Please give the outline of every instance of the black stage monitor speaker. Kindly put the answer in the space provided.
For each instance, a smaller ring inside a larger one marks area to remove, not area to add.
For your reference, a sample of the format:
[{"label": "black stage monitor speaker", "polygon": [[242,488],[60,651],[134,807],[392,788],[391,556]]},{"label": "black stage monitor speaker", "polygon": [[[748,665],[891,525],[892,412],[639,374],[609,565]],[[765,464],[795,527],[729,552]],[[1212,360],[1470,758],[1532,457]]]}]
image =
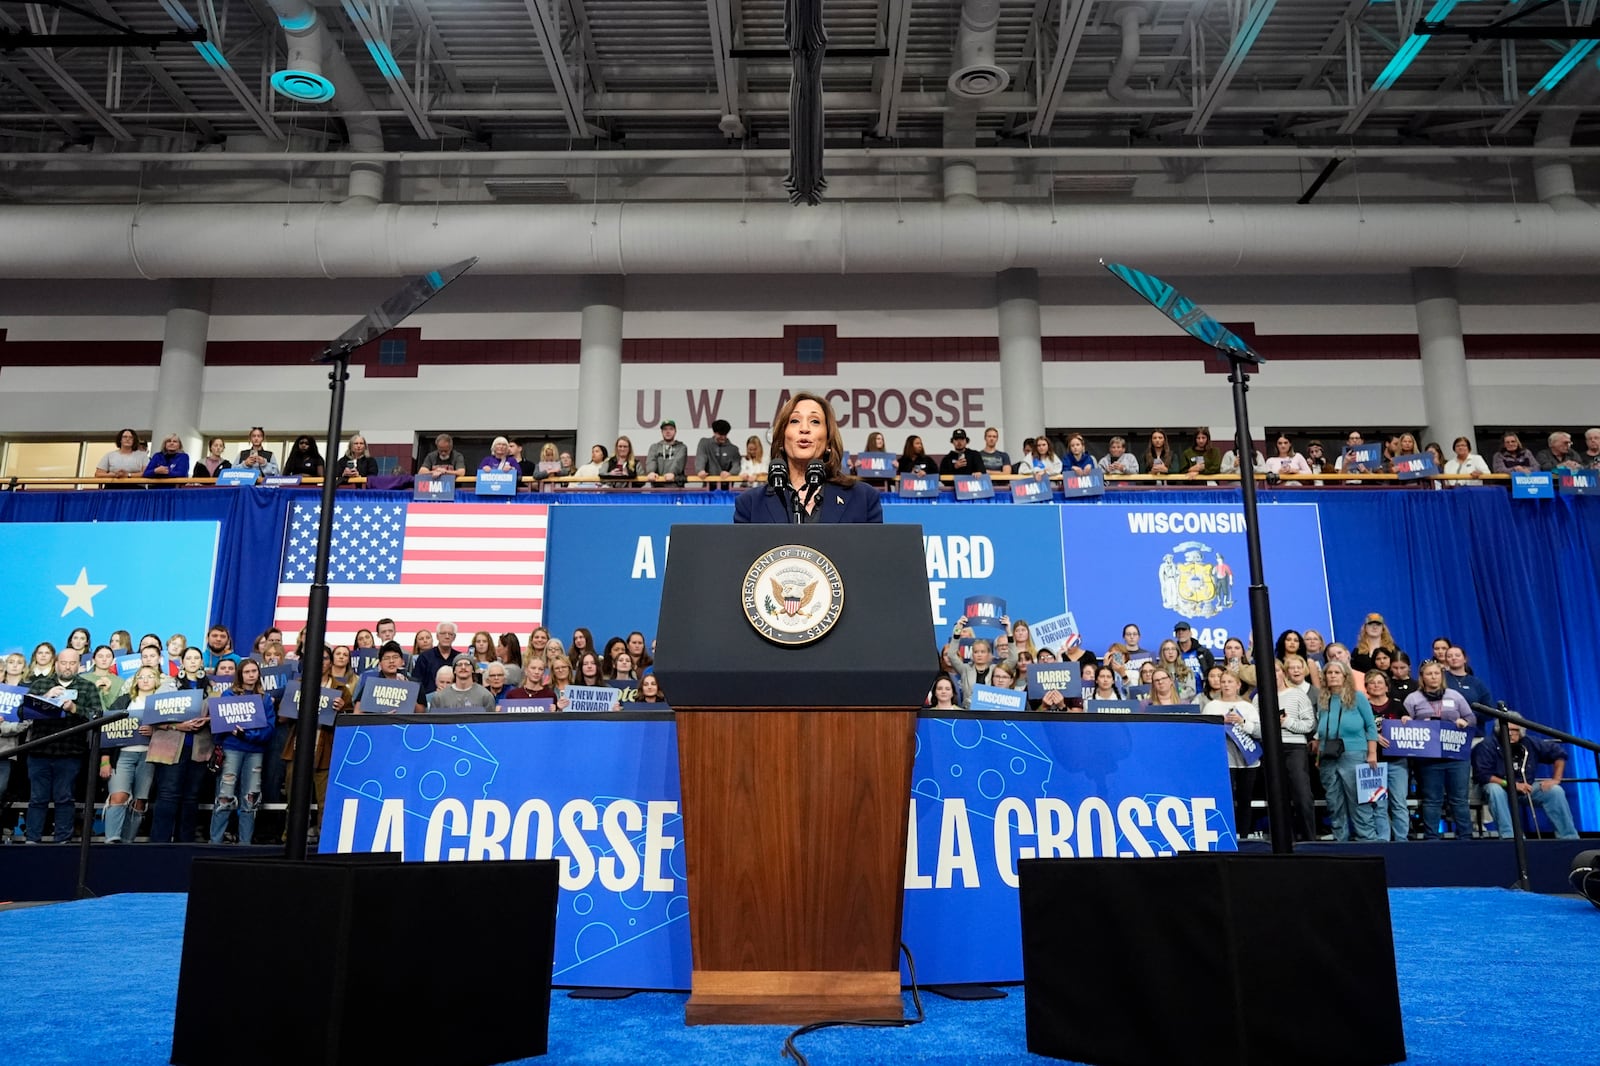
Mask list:
[{"label": "black stage monitor speaker", "polygon": [[1244,1066],[1284,1063],[1375,1066],[1406,1058],[1383,862],[1379,857],[1196,855],[1145,859],[1036,859],[1019,861],[1020,895],[1027,1047],[1036,1054],[1106,1066],[1170,1066],[1174,1063]]},{"label": "black stage monitor speaker", "polygon": [[1600,908],[1600,850],[1588,850],[1580,853],[1573,858],[1569,879],[1573,889],[1596,906]]},{"label": "black stage monitor speaker", "polygon": [[[174,1066],[273,1066],[372,1062],[400,1066],[484,1066],[546,1053],[558,880],[557,861],[403,863],[362,857],[308,861],[226,859],[194,861],[186,918],[171,1060]],[[454,1004],[461,1012],[417,1008],[424,1003]]]}]

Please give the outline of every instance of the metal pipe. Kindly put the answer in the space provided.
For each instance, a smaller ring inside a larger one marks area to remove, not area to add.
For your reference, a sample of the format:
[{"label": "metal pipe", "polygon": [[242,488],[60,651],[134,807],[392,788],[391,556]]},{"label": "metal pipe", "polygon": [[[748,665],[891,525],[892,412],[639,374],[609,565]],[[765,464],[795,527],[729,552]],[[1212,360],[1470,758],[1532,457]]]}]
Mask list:
[{"label": "metal pipe", "polygon": [[1239,274],[1282,271],[1396,273],[1423,266],[1500,273],[1589,271],[1600,257],[1600,212],[1568,213],[1537,205],[1402,203],[1352,205],[1131,204],[1055,206],[1042,203],[832,202],[801,211],[781,202],[658,202],[537,205],[483,203],[343,205],[310,202],[0,205],[0,275],[19,278],[393,277],[426,271],[434,263],[481,256],[480,273],[509,275],[994,273],[1023,266],[1068,276],[1097,273],[1099,257],[1161,261],[1172,274]]},{"label": "metal pipe", "polygon": [[[1259,146],[1118,147],[1114,146],[996,146],[963,148],[837,147],[824,150],[829,159],[1156,159],[1318,159],[1417,160],[1484,159],[1583,160],[1600,158],[1600,145],[1561,145],[1519,146]],[[267,163],[282,162],[344,164],[363,162],[406,163],[474,162],[615,162],[687,160],[788,161],[788,149],[686,148],[682,149],[468,150],[386,151],[174,152],[29,152],[0,153],[0,163],[137,164],[174,163],[193,164]]]}]

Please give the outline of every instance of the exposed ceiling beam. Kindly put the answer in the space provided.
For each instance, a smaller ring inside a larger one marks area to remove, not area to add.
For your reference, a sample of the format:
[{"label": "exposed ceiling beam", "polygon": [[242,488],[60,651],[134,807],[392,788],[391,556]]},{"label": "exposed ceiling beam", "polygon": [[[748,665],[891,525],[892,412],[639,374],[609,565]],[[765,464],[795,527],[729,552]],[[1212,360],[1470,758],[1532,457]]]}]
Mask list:
[{"label": "exposed ceiling beam", "polygon": [[1228,48],[1187,125],[1185,133],[1192,135],[1201,133],[1221,104],[1232,81],[1240,69],[1276,5],[1277,0],[1255,0],[1241,21]]},{"label": "exposed ceiling beam", "polygon": [[1048,134],[1061,104],[1067,80],[1090,19],[1092,0],[1062,0],[1061,30],[1058,36],[1057,47],[1036,109],[1031,131],[1036,137]]},{"label": "exposed ceiling beam", "polygon": [[[24,49],[32,63],[48,76],[79,105],[82,110],[102,126],[116,141],[134,140],[133,135],[107,111],[105,107],[62,67],[50,50],[39,48]],[[27,11],[31,30],[37,33],[49,32],[42,8],[36,4],[28,4]],[[17,32],[22,26],[4,12],[0,10],[0,27]]]},{"label": "exposed ceiling beam", "polygon": [[892,137],[897,134],[901,99],[901,89],[905,76],[913,0],[887,0],[884,15],[884,42],[890,53],[880,62],[879,109],[876,133],[879,137]]},{"label": "exposed ceiling beam", "polygon": [[1301,91],[1315,88],[1323,77],[1332,61],[1340,55],[1347,37],[1346,30],[1349,25],[1353,24],[1371,0],[1352,0],[1311,62],[1297,87]]},{"label": "exposed ceiling beam", "polygon": [[604,92],[606,87],[592,33],[584,0],[566,0],[577,34],[578,42],[581,50],[589,88],[597,92]]},{"label": "exposed ceiling beam", "polygon": [[731,54],[734,44],[734,30],[731,0],[706,0],[706,5],[711,53],[723,115],[738,116],[740,107],[740,89],[737,65]]},{"label": "exposed ceiling beam", "polygon": [[587,139],[595,134],[584,118],[581,90],[574,84],[561,47],[561,39],[554,12],[548,9],[544,0],[523,0],[545,58],[549,74],[570,132],[575,136]]},{"label": "exposed ceiling beam", "polygon": [[[1337,134],[1346,135],[1353,133],[1379,107],[1388,91],[1403,72],[1406,64],[1417,55],[1427,43],[1428,37],[1407,31],[1414,26],[1422,9],[1422,0],[1396,0],[1396,14],[1399,19],[1403,34],[1390,64],[1400,63],[1392,77],[1385,79],[1384,75],[1390,73],[1388,65],[1382,69],[1366,92],[1337,129]],[[1445,14],[1458,0],[1437,0],[1432,11]]]},{"label": "exposed ceiling beam", "polygon": [[[217,140],[215,127],[201,115],[200,110],[169,75],[151,50],[143,48],[130,48],[129,52],[156,84],[179,109],[194,116],[193,120],[196,130],[208,140]],[[109,21],[119,18],[107,0],[88,0],[94,10]]]},{"label": "exposed ceiling beam", "polygon": [[26,99],[36,107],[46,117],[60,126],[69,137],[75,140],[83,139],[81,128],[69,118],[64,116],[62,110],[56,105],[9,59],[0,58],[0,73],[13,83]]},{"label": "exposed ceiling beam", "polygon": [[438,135],[426,115],[423,105],[400,68],[384,27],[379,21],[376,12],[368,8],[364,0],[342,0],[344,12],[359,33],[374,63],[390,88],[392,96],[399,104],[418,135],[426,140],[436,139]]},{"label": "exposed ceiling beam", "polygon": [[[211,38],[209,45],[215,54],[200,51],[203,57],[241,107],[247,112],[250,118],[265,135],[274,140],[282,141],[286,138],[270,113],[264,108],[227,60],[221,46],[222,36],[217,25],[207,12],[207,7],[202,7],[202,17],[206,19],[206,28]],[[158,0],[175,24],[187,28],[198,26],[198,22],[191,16],[181,0]]]}]

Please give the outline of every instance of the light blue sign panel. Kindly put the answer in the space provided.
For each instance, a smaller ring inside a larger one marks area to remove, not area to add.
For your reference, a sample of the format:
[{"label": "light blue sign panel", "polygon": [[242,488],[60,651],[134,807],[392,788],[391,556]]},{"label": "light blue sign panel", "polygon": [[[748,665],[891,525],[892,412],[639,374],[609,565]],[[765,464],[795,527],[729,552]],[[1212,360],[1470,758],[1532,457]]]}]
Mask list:
[{"label": "light blue sign panel", "polygon": [[0,612],[0,651],[21,650],[26,656],[40,639],[55,639],[81,625],[99,637],[123,628],[133,632],[204,634],[210,622],[212,586],[218,547],[219,523],[203,522],[88,522],[0,524],[0,557],[14,562],[7,576],[5,610]]}]

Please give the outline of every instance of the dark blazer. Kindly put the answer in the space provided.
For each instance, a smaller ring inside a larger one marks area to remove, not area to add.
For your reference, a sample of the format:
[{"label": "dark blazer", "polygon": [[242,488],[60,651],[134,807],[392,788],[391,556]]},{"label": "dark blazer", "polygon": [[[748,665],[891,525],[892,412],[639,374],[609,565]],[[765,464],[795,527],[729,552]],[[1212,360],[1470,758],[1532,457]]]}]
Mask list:
[{"label": "dark blazer", "polygon": [[[883,523],[880,493],[876,488],[859,481],[849,488],[830,483],[822,486],[816,521],[822,523]],[[789,524],[792,520],[789,504],[777,493],[769,494],[765,486],[758,486],[741,492],[735,502],[735,523]]]}]

